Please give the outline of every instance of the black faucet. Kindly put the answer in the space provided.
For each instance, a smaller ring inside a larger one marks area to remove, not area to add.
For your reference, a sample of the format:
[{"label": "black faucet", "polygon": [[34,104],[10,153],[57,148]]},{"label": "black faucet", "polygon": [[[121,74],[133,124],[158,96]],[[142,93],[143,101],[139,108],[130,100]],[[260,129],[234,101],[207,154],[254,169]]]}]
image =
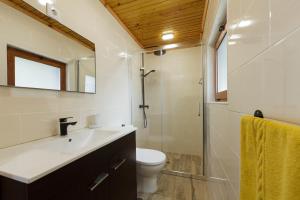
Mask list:
[{"label": "black faucet", "polygon": [[60,125],[60,134],[61,136],[65,136],[69,134],[68,133],[67,129],[69,125],[73,125],[73,126],[77,124],[76,120],[75,122],[67,122],[68,118],[69,119],[74,117],[68,117],[66,118],[61,118],[59,119]]}]

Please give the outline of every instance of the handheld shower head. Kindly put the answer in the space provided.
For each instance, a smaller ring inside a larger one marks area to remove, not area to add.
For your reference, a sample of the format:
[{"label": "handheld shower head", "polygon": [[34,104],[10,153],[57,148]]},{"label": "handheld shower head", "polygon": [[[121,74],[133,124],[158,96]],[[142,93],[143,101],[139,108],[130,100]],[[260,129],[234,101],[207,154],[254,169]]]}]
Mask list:
[{"label": "handheld shower head", "polygon": [[144,77],[145,77],[154,72],[156,72],[156,70],[152,70],[150,71],[145,74],[144,73]]}]

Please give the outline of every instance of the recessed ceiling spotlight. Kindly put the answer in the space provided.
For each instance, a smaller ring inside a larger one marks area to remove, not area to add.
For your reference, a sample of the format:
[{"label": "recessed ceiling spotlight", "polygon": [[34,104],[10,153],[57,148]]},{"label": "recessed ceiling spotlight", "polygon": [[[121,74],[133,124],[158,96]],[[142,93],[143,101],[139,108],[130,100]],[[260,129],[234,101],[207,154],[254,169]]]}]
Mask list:
[{"label": "recessed ceiling spotlight", "polygon": [[170,32],[166,33],[163,33],[162,38],[164,40],[170,40],[174,39],[174,34]]},{"label": "recessed ceiling spotlight", "polygon": [[170,45],[166,45],[162,48],[165,49],[171,49],[179,47],[179,45],[177,44],[168,44]]},{"label": "recessed ceiling spotlight", "polygon": [[38,1],[41,5],[46,6],[48,4],[53,4],[53,0],[38,0]]}]

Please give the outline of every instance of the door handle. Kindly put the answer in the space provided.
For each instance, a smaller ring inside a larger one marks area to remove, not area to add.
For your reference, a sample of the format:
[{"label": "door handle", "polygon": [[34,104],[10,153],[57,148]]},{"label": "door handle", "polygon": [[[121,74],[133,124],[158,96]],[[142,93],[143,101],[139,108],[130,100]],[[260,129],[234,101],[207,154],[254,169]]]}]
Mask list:
[{"label": "door handle", "polygon": [[199,102],[198,115],[200,118],[201,114],[201,102]]},{"label": "door handle", "polygon": [[113,166],[113,168],[116,172],[127,160],[128,159],[123,159],[122,161],[117,164]]},{"label": "door handle", "polygon": [[91,191],[93,191],[102,183],[109,177],[109,174],[107,173],[102,173],[102,174],[98,176],[94,182],[94,184],[88,189]]}]

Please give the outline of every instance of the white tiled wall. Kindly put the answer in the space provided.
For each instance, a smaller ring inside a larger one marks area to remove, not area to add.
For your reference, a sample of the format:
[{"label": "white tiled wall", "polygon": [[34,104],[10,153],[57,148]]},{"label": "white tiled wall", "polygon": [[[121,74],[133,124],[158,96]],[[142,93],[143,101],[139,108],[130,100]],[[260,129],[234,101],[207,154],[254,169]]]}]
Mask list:
[{"label": "white tiled wall", "polygon": [[[299,77],[300,71],[299,65],[300,49],[299,45],[300,41],[300,26],[299,15],[300,3],[296,0],[228,0],[227,11],[229,33],[229,38],[236,33],[242,37],[236,41],[235,45],[228,45],[228,80],[229,82],[228,95],[229,100],[227,104],[206,103],[207,119],[208,149],[209,165],[208,170],[210,175],[228,179],[228,182],[221,193],[219,189],[210,187],[210,190],[216,194],[216,199],[225,199],[232,200],[239,199],[239,125],[241,116],[247,114],[252,114],[257,109],[261,109],[266,117],[300,124],[300,92],[299,87],[300,81]],[[212,0],[214,6],[211,6],[208,12],[213,14],[218,10],[221,0]],[[252,24],[247,27],[239,27],[235,26],[242,20],[251,20]],[[206,32],[209,32],[211,25],[207,25]],[[207,65],[207,67],[212,67],[212,65]],[[206,39],[208,42],[208,35]]]},{"label": "white tiled wall", "polygon": [[[75,2],[71,0],[56,0],[55,5],[60,12],[60,21],[67,26],[92,41],[96,44],[97,74],[97,95],[58,92],[24,89],[17,89],[0,87],[0,148],[9,146],[54,135],[58,133],[58,117],[64,117],[73,116],[75,120],[79,122],[73,129],[84,128],[88,123],[88,116],[97,113],[101,113],[103,124],[115,124],[130,123],[130,103],[129,70],[136,62],[131,62],[117,55],[123,51],[132,54],[140,50],[136,44],[98,0],[78,0]],[[25,0],[40,11],[45,12],[45,7],[39,5],[38,0]],[[5,19],[0,17],[0,21]]]},{"label": "white tiled wall", "polygon": [[[238,196],[239,184],[239,133],[239,119],[241,115],[238,113],[229,111],[226,104],[211,104],[213,103],[207,105],[206,110],[209,114],[207,117],[208,123],[207,132],[209,136],[209,161],[208,174],[214,177],[221,178],[229,180],[223,189],[222,194],[222,198],[226,199],[230,194],[236,200]],[[214,192],[215,188],[209,188]]]}]

